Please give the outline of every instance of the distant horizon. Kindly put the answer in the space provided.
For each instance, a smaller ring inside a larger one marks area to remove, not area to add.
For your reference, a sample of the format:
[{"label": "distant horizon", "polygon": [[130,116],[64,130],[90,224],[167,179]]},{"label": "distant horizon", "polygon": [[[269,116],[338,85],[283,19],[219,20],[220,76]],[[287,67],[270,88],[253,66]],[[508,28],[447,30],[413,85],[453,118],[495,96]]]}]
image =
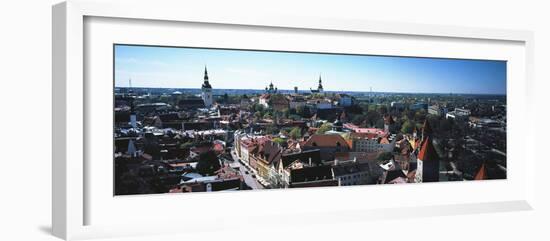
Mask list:
[{"label": "distant horizon", "polygon": [[[126,45],[116,44],[114,48],[114,87],[119,88],[127,88],[131,79],[133,88],[199,89],[203,81],[204,67],[208,67],[208,73],[213,89],[262,90],[272,82],[280,90],[293,91],[295,85],[302,91],[316,90],[320,76],[325,91],[365,92],[382,93],[457,94],[506,95],[506,61],[492,60],[478,60],[362,55],[282,52],[255,50],[240,50]],[[234,85],[247,85],[247,89],[235,88]]]},{"label": "distant horizon", "polygon": [[[496,93],[456,93],[452,92],[448,93],[440,92],[407,92],[385,91],[372,91],[372,93],[384,93],[407,94],[430,94],[453,95],[487,95],[504,96],[508,95],[505,93],[500,94]],[[142,87],[136,86],[132,87],[124,86],[115,86],[115,88],[132,89],[178,89],[197,90],[201,90],[201,88],[194,88],[188,87],[190,88],[182,87],[184,88],[174,87]],[[341,90],[324,90],[324,92],[347,92],[364,93],[368,93],[371,91],[363,91]],[[243,90],[254,91],[265,92],[265,89],[246,89],[224,88],[218,88],[218,90]],[[278,89],[278,91],[290,92],[294,92],[294,89]],[[310,89],[302,90],[298,89],[299,92],[310,92]],[[316,92],[312,94],[317,94]],[[217,89],[212,89],[215,90]]]}]

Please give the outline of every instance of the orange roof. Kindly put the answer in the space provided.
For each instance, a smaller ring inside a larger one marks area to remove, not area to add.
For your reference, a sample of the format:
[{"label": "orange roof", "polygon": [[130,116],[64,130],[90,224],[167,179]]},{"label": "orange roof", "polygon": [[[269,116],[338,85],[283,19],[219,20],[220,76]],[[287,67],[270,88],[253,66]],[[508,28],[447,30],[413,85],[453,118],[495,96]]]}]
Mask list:
[{"label": "orange roof", "polygon": [[353,145],[353,143],[351,139],[346,139],[346,141],[349,147],[351,148]]},{"label": "orange roof", "polygon": [[424,161],[438,161],[439,159],[439,157],[430,139],[430,137],[426,137],[426,138],[422,144],[421,147],[420,151],[418,155],[418,159]]},{"label": "orange roof", "polygon": [[342,146],[349,148],[349,145],[347,141],[341,136],[337,134],[313,134],[304,144],[304,146],[309,146],[330,147],[335,147],[339,144],[338,143]]},{"label": "orange roof", "polygon": [[420,148],[420,147],[422,143],[421,144],[421,139],[419,139],[418,137],[414,139],[412,143],[411,141],[411,144],[414,150],[415,149]]},{"label": "orange roof", "polygon": [[479,170],[477,174],[475,175],[474,180],[483,180],[487,179],[485,164],[482,164],[482,165]]}]

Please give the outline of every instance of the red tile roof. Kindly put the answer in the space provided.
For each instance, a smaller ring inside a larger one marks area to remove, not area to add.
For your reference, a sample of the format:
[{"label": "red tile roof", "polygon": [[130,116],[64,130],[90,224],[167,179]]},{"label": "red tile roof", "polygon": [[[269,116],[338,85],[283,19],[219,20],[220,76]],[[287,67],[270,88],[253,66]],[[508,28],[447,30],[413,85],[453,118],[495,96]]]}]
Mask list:
[{"label": "red tile roof", "polygon": [[426,138],[422,144],[421,147],[420,151],[418,155],[418,159],[424,161],[438,161],[439,159],[439,157],[434,147],[430,138],[431,137],[426,137]]},{"label": "red tile roof", "polygon": [[482,165],[477,173],[474,178],[474,180],[483,180],[487,179],[485,164],[482,164]]},{"label": "red tile roof", "polygon": [[316,135],[312,135],[305,143],[304,146],[309,146],[330,147],[336,147],[339,142],[340,146],[349,148],[349,144],[348,143],[343,137],[338,134],[314,134]]}]

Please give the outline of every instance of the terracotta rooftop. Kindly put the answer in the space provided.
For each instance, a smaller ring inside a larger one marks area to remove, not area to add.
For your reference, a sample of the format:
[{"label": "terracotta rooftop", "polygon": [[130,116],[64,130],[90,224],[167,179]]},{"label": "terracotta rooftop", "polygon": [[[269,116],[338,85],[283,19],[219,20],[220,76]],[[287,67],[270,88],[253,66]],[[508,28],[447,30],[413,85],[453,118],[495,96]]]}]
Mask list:
[{"label": "terracotta rooftop", "polygon": [[341,136],[337,134],[315,134],[310,137],[304,144],[304,146],[310,146],[329,147],[333,147],[340,146],[349,148],[349,145],[347,141]]},{"label": "terracotta rooftop", "polygon": [[486,168],[485,169],[485,164],[482,164],[482,165],[477,173],[474,178],[474,180],[483,180],[487,179]]},{"label": "terracotta rooftop", "polygon": [[430,138],[431,137],[426,137],[426,138],[423,142],[420,148],[420,151],[418,155],[418,159],[424,161],[435,161],[439,160],[439,157],[434,147]]}]

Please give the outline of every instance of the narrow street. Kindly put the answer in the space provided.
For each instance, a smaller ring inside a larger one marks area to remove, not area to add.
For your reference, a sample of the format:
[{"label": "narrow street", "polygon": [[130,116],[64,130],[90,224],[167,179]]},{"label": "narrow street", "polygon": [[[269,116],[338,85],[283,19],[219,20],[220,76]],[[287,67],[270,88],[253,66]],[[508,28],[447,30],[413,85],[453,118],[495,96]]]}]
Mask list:
[{"label": "narrow street", "polygon": [[242,164],[240,160],[235,153],[235,152],[232,148],[231,153],[231,155],[236,166],[238,165],[239,170],[244,179],[245,182],[250,188],[255,189],[264,189],[264,187],[260,184],[256,178],[252,177],[253,173],[249,168]]}]

